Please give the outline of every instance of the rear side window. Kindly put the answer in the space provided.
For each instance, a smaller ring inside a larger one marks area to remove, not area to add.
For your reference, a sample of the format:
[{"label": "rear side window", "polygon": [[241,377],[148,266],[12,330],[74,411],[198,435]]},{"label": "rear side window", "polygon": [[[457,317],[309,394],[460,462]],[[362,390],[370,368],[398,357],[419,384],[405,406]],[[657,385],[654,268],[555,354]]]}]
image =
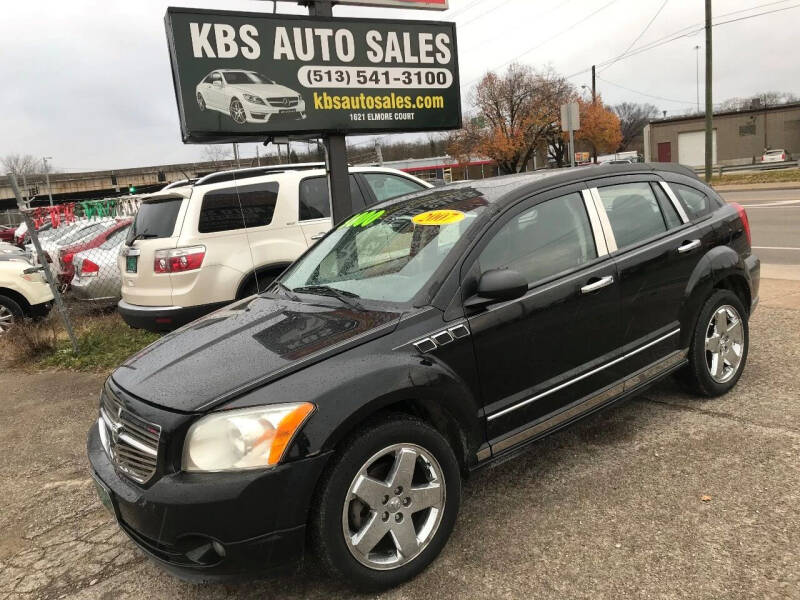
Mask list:
[{"label": "rear side window", "polygon": [[710,197],[702,192],[696,189],[682,184],[670,183],[670,186],[682,203],[690,219],[696,219],[710,214],[715,206]]},{"label": "rear side window", "polygon": [[576,193],[545,201],[519,214],[500,229],[482,252],[478,261],[482,272],[492,269],[505,268],[517,270],[530,284],[548,277],[577,267],[595,258],[597,254],[588,216],[581,196]]},{"label": "rear side window", "polygon": [[[301,221],[326,218],[330,218],[330,203],[327,176],[305,178],[301,181],[299,189],[299,217]],[[365,208],[366,204],[355,177],[351,173],[350,178],[350,191],[353,210],[357,212]]]},{"label": "rear side window", "polygon": [[378,202],[380,202],[425,189],[423,186],[409,179],[395,175],[383,173],[364,173],[363,176],[373,192]]},{"label": "rear side window", "polygon": [[129,240],[138,235],[144,235],[149,238],[164,238],[171,237],[174,232],[177,216],[184,198],[169,198],[143,202],[139,208],[133,225],[128,234]]},{"label": "rear side window", "polygon": [[599,193],[609,220],[618,248],[624,248],[667,231],[667,226],[657,200],[648,182],[615,185],[598,188]]},{"label": "rear side window", "polygon": [[203,199],[198,227],[199,233],[210,233],[265,226],[270,224],[275,210],[279,188],[279,184],[275,182],[268,182],[221,189],[206,193]]}]

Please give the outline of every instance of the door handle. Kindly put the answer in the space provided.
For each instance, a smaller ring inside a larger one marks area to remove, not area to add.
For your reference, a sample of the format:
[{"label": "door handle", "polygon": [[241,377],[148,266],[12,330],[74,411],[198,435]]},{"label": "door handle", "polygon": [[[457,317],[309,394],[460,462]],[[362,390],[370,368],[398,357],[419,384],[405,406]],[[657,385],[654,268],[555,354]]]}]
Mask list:
[{"label": "door handle", "polygon": [[596,281],[587,284],[580,288],[581,294],[587,294],[611,285],[614,281],[614,277],[610,275],[601,278]]},{"label": "door handle", "polygon": [[323,238],[326,234],[326,232],[322,232],[315,234],[310,237],[311,240],[317,240]]},{"label": "door handle", "polygon": [[702,242],[698,239],[694,239],[696,240],[687,241],[680,245],[677,249],[679,253],[684,253],[689,252],[700,247]]}]

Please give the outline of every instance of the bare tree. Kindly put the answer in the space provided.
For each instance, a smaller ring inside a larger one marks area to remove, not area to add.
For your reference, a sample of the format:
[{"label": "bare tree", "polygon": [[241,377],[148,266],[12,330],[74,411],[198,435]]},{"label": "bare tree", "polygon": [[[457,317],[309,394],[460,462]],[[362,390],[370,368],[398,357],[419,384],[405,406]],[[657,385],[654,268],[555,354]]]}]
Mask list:
[{"label": "bare tree", "polygon": [[643,130],[650,120],[658,116],[659,112],[657,107],[649,103],[641,104],[629,102],[625,102],[610,107],[619,118],[622,136],[622,140],[619,145],[617,151],[634,150],[643,150]]},{"label": "bare tree", "polygon": [[13,153],[3,156],[0,160],[4,168],[5,173],[12,173],[18,176],[28,176],[30,175],[44,173],[44,166],[42,160],[29,154],[21,154]]},{"label": "bare tree", "polygon": [[229,145],[216,144],[211,145],[207,145],[203,147],[202,152],[203,159],[207,162],[211,162],[215,166],[221,162],[229,160],[232,158],[232,153],[228,146]]},{"label": "bare tree", "polygon": [[777,105],[800,101],[800,97],[792,93],[788,92],[767,91],[762,93],[744,97],[734,97],[723,101],[717,105],[716,110],[723,111],[734,111],[747,110],[753,107],[754,100],[763,107],[775,106]]}]

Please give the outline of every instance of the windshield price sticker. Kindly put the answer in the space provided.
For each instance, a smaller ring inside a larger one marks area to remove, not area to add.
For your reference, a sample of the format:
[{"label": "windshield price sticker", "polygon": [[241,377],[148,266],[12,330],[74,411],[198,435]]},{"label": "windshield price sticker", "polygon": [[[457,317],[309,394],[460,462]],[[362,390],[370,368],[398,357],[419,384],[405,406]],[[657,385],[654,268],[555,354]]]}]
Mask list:
[{"label": "windshield price sticker", "polygon": [[433,210],[416,215],[412,218],[412,222],[416,225],[433,226],[452,224],[460,221],[466,217],[464,212],[457,210]]},{"label": "windshield price sticker", "polygon": [[457,55],[455,24],[441,21],[407,21],[376,19],[329,18],[178,8],[167,9],[166,28],[183,139],[186,143],[200,143],[262,140],[272,134],[379,133],[457,129],[461,127],[461,99]]},{"label": "windshield price sticker", "polygon": [[380,210],[378,211],[369,211],[357,214],[352,217],[342,224],[342,227],[366,227],[374,222],[384,215],[386,211],[384,210]]}]

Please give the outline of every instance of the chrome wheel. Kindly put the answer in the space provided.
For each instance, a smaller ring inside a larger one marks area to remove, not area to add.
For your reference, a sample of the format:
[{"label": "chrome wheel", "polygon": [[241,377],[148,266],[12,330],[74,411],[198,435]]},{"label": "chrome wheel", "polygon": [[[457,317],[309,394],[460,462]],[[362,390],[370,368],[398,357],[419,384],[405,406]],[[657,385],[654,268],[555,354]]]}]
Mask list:
[{"label": "chrome wheel", "polygon": [[201,111],[204,111],[206,107],[204,100],[201,94],[198,91],[197,96],[197,100],[198,106]]},{"label": "chrome wheel", "polygon": [[733,378],[737,373],[742,361],[745,339],[742,318],[736,309],[730,305],[723,305],[716,310],[712,316],[706,329],[705,342],[706,365],[713,380],[718,383],[725,383]]},{"label": "chrome wheel", "polygon": [[236,123],[243,124],[246,122],[246,114],[244,109],[240,101],[235,99],[231,102],[230,109],[230,113],[231,117]]},{"label": "chrome wheel", "polygon": [[14,323],[14,315],[8,307],[0,305],[0,335],[8,331]]},{"label": "chrome wheel", "polygon": [[350,485],[345,500],[342,515],[343,532],[348,549],[359,562],[372,569],[381,570],[395,569],[410,562],[426,548],[435,535],[441,521],[445,503],[445,483],[442,469],[434,456],[422,447],[412,444],[395,444],[384,449],[372,456],[361,468]]}]

